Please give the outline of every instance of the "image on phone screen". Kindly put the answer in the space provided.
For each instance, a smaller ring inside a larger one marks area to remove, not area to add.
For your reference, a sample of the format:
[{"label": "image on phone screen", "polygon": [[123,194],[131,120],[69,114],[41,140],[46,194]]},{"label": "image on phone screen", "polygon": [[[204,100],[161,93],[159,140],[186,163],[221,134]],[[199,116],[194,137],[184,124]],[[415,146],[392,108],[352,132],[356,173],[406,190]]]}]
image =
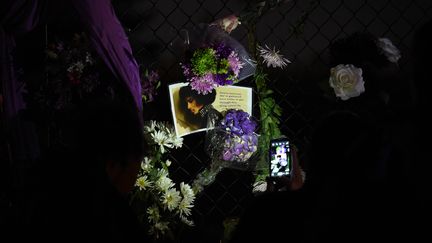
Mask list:
[{"label": "image on phone screen", "polygon": [[270,176],[273,177],[281,176],[285,176],[290,174],[291,166],[291,161],[289,141],[285,140],[283,141],[271,141],[270,146]]}]

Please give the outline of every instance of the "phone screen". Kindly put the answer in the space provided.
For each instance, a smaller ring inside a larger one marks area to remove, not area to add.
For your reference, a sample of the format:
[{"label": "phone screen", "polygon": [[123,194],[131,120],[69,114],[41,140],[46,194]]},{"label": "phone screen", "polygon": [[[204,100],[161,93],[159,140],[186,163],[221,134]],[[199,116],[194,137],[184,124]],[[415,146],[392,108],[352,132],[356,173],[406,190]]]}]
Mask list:
[{"label": "phone screen", "polygon": [[289,141],[287,140],[282,140],[278,139],[280,140],[272,140],[270,143],[269,155],[270,155],[270,177],[284,176],[289,175],[291,170],[291,163],[290,148]]}]

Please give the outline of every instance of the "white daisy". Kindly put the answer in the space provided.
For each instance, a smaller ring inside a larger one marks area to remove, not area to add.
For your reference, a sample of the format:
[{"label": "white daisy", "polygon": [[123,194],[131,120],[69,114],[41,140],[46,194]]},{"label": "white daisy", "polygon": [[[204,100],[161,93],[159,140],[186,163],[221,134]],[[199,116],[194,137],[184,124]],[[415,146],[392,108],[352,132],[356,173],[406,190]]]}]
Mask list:
[{"label": "white daisy", "polygon": [[165,164],[168,168],[170,166],[172,162],[170,160],[166,160]]},{"label": "white daisy", "polygon": [[146,189],[151,187],[152,185],[153,184],[149,181],[147,176],[145,175],[143,176],[138,178],[136,182],[136,186],[138,186],[140,190],[146,190]]},{"label": "white daisy", "polygon": [[180,194],[175,188],[170,188],[172,189],[166,190],[164,195],[163,195],[161,200],[162,202],[169,211],[173,211],[178,206],[181,199]]},{"label": "white daisy", "polygon": [[275,68],[281,68],[283,69],[289,63],[291,63],[291,61],[285,58],[280,54],[278,50],[277,52],[274,46],[272,50],[266,44],[265,47],[258,46],[258,50],[260,55],[263,59],[263,63],[267,65],[267,67],[273,66],[271,67]]}]

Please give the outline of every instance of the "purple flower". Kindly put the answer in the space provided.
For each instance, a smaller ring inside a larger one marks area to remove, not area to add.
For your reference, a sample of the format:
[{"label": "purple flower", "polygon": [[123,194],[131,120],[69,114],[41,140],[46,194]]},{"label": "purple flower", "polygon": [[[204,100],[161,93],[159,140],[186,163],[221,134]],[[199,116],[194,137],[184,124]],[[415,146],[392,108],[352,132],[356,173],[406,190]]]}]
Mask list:
[{"label": "purple flower", "polygon": [[146,102],[152,102],[157,94],[156,90],[159,82],[159,75],[156,71],[152,71],[150,72],[142,75],[141,85],[142,89],[142,94],[145,99]]},{"label": "purple flower", "polygon": [[230,85],[237,81],[240,70],[243,66],[243,64],[234,50],[223,43],[218,43],[220,44],[201,47],[194,51],[192,57],[187,60],[181,65],[185,78],[190,84],[192,89],[198,91],[198,93],[203,94],[211,93],[211,90],[221,85]]},{"label": "purple flower", "polygon": [[230,47],[226,46],[224,43],[220,43],[220,44],[214,47],[215,50],[216,48],[216,54],[221,58],[228,58],[233,51]]},{"label": "purple flower", "polygon": [[239,76],[240,70],[243,66],[245,64],[241,62],[236,52],[232,51],[228,57],[227,57],[229,65],[236,78]]},{"label": "purple flower", "polygon": [[192,90],[195,90],[199,93],[197,94],[201,94],[205,95],[212,92],[212,91],[217,85],[213,80],[213,75],[209,73],[201,77],[193,77],[190,79],[190,83]]},{"label": "purple flower", "polygon": [[233,158],[233,156],[230,150],[225,150],[223,154],[223,160],[227,161],[231,161]]},{"label": "purple flower", "polygon": [[230,85],[233,84],[233,80],[228,79],[228,75],[226,74],[218,74],[214,75],[214,80],[216,84],[217,82],[217,84],[222,86],[226,85]]},{"label": "purple flower", "polygon": [[183,70],[183,73],[188,80],[189,78],[192,73],[191,68],[189,64],[182,64],[181,66]]},{"label": "purple flower", "polygon": [[224,118],[220,123],[220,127],[225,133],[224,147],[223,151],[222,158],[227,161],[239,161],[243,162],[249,159],[256,150],[257,150],[258,138],[257,134],[254,131],[256,127],[256,123],[253,121],[248,113],[241,110],[236,110],[232,109],[227,111]]}]

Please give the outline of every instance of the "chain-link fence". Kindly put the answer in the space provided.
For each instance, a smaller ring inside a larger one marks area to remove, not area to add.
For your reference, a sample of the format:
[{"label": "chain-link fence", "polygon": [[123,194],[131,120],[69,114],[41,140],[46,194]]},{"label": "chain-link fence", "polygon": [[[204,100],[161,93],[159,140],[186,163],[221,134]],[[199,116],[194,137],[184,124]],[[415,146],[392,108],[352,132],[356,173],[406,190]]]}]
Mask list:
[{"label": "chain-link fence", "polygon": [[[329,62],[328,47],[334,41],[356,32],[368,31],[375,36],[389,38],[401,50],[402,58],[399,62],[402,80],[410,82],[410,50],[413,34],[420,25],[432,17],[432,0],[338,0],[326,1],[308,0],[298,1],[290,0],[280,7],[265,14],[258,22],[256,28],[256,38],[261,43],[275,47],[293,63],[283,70],[269,70],[269,87],[275,91],[274,98],[283,109],[281,130],[299,149],[303,154],[308,144],[308,135],[313,123],[321,114],[327,104],[322,99],[324,93],[319,84],[328,79],[329,71]],[[145,118],[160,120],[171,121],[171,117],[167,85],[181,81],[181,72],[179,64],[182,57],[172,43],[178,41],[182,30],[189,29],[200,23],[208,23],[230,14],[241,14],[251,1],[239,0],[214,0],[210,1],[198,0],[112,0],[116,13],[127,32],[136,58],[141,65],[158,70],[161,75],[162,85],[155,101],[144,107]],[[224,169],[215,180],[197,199],[194,209],[194,215],[198,222],[220,221],[227,217],[240,215],[252,195],[252,184],[255,176],[252,172]],[[172,163],[171,170],[174,180],[190,182],[211,162],[204,150],[204,133],[197,133],[185,137],[184,146],[171,154]],[[21,48],[22,56],[37,60],[36,55],[43,56],[43,52],[35,51],[44,49],[45,31],[41,30],[34,40],[26,37],[26,44],[33,43],[32,45],[16,45]],[[17,195],[26,195],[28,188],[24,185],[30,184],[32,173],[13,170],[13,186],[24,192],[17,191]],[[231,35],[247,47],[247,27],[241,24]],[[401,105],[409,103],[411,96],[402,88],[399,94]],[[302,31],[297,35],[291,30],[305,16]],[[246,80],[238,85],[255,87],[252,80]],[[26,196],[14,200],[29,204]],[[61,31],[75,30],[69,26],[61,26]],[[27,207],[18,205],[18,209]],[[2,160],[6,152],[0,151],[3,155]]]},{"label": "chain-link fence", "polygon": [[[323,93],[317,85],[318,81],[328,78],[328,46],[335,40],[349,35],[355,32],[369,32],[378,37],[388,37],[399,47],[403,56],[399,63],[402,71],[406,76],[410,60],[409,52],[414,31],[432,15],[432,2],[425,0],[373,1],[359,0],[314,1],[288,1],[280,7],[262,16],[256,27],[256,37],[259,42],[278,48],[283,55],[293,62],[283,71],[273,71],[270,75],[270,87],[275,91],[274,98],[283,109],[281,131],[303,151],[308,143],[308,133],[313,122],[320,114],[321,108],[320,97]],[[169,0],[125,0],[113,2],[118,16],[126,30],[138,62],[159,70],[163,84],[156,102],[145,107],[146,119],[172,120],[168,111],[161,114],[160,110],[169,111],[169,105],[166,85],[180,81],[181,75],[179,65],[181,57],[172,45],[180,37],[182,30],[189,29],[200,23],[208,23],[230,14],[240,14],[248,5],[248,1],[234,0],[216,0],[212,1],[190,0],[185,1]],[[195,215],[207,219],[220,220],[226,217],[239,215],[248,199],[252,196],[251,189],[254,178],[253,173],[226,169],[217,178],[215,183],[208,187],[196,202]],[[172,168],[175,180],[190,181],[211,162],[203,148],[204,134],[187,135],[183,148],[171,155],[174,162]],[[247,47],[247,27],[241,25],[231,34]],[[290,29],[306,16],[302,31],[298,36]],[[245,81],[239,85],[253,86],[253,81]]]}]

